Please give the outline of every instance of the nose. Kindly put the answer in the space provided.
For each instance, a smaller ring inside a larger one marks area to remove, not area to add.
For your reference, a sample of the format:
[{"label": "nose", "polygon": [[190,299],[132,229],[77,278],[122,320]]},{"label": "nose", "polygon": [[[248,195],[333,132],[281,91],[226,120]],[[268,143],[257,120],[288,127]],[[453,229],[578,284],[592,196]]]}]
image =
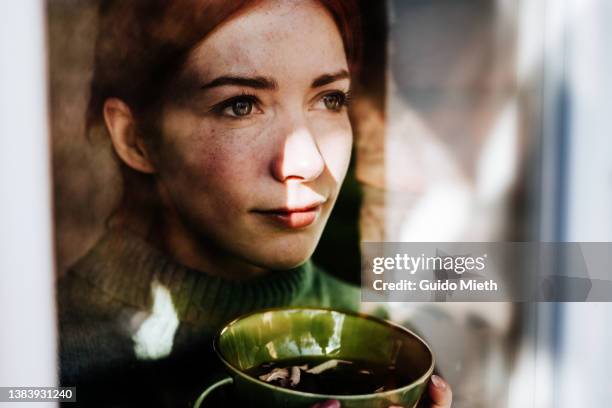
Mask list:
[{"label": "nose", "polygon": [[278,153],[272,163],[272,167],[271,171],[275,179],[281,182],[294,178],[309,181],[315,180],[324,171],[325,163],[314,136],[308,128],[305,123],[302,122],[286,128],[283,132],[285,136]]}]

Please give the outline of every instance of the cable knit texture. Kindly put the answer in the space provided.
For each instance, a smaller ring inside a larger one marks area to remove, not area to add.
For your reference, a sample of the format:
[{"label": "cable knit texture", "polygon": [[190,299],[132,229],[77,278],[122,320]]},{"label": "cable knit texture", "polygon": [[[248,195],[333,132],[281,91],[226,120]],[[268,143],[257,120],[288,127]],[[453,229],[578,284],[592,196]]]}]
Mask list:
[{"label": "cable knit texture", "polygon": [[185,407],[190,406],[199,391],[221,372],[219,363],[212,352],[212,338],[224,323],[244,313],[263,308],[287,306],[307,306],[330,307],[341,310],[357,310],[359,306],[359,292],[357,288],[344,283],[317,268],[310,262],[289,271],[277,271],[246,281],[233,281],[211,276],[179,264],[138,237],[125,232],[110,231],[58,282],[58,293],[60,320],[60,375],[63,386],[76,385],[79,406],[132,406],[139,405]]}]

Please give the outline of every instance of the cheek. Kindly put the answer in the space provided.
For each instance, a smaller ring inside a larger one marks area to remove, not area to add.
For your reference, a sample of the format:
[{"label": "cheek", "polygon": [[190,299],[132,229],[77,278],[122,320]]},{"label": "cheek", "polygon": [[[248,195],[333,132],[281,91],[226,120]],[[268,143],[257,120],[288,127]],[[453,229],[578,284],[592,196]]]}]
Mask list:
[{"label": "cheek", "polygon": [[[167,129],[166,135],[173,135],[165,146],[161,161],[163,165],[160,169],[160,177],[170,189],[178,192],[183,196],[191,196],[200,201],[206,201],[210,204],[219,202],[223,205],[239,205],[240,200],[249,194],[248,190],[254,183],[254,177],[260,173],[263,166],[255,159],[263,157],[261,146],[254,146],[249,137],[244,135],[244,130],[221,130],[217,127],[201,125],[199,127]],[[254,154],[254,150],[261,154]]]},{"label": "cheek", "polygon": [[341,184],[346,174],[350,160],[353,139],[351,125],[347,118],[346,122],[339,123],[335,126],[328,126],[318,129],[317,143],[320,151],[325,161],[327,167],[332,176],[337,183]]}]

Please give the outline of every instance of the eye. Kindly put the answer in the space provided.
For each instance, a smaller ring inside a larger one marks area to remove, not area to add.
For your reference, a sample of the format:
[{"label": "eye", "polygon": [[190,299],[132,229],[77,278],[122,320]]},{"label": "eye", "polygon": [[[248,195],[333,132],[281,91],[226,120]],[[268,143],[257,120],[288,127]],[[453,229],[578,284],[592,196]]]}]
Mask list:
[{"label": "eye", "polygon": [[234,118],[243,118],[255,113],[254,111],[258,102],[256,97],[249,95],[242,95],[228,99],[213,107],[213,111],[220,116]]},{"label": "eye", "polygon": [[324,108],[330,111],[337,112],[341,111],[347,104],[348,100],[348,94],[340,91],[330,93],[326,94],[321,98],[322,103],[323,101]]},{"label": "eye", "polygon": [[233,114],[233,115],[238,116],[244,116],[249,115],[252,111],[253,106],[253,102],[249,100],[237,100],[232,103],[230,107]]}]

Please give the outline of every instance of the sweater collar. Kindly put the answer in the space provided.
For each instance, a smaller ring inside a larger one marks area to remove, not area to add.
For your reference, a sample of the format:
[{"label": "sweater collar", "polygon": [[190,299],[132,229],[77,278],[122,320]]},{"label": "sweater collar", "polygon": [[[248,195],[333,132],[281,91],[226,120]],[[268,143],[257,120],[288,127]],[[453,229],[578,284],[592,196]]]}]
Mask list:
[{"label": "sweater collar", "polygon": [[72,269],[110,297],[135,308],[149,310],[151,306],[151,293],[154,283],[165,287],[171,295],[180,322],[195,325],[215,323],[219,324],[249,311],[265,308],[287,306],[296,303],[309,291],[313,281],[313,269],[311,261],[288,271],[277,271],[245,281],[234,281],[209,275],[204,272],[183,266],[139,237],[128,232],[112,230],[106,233],[90,252]]}]

